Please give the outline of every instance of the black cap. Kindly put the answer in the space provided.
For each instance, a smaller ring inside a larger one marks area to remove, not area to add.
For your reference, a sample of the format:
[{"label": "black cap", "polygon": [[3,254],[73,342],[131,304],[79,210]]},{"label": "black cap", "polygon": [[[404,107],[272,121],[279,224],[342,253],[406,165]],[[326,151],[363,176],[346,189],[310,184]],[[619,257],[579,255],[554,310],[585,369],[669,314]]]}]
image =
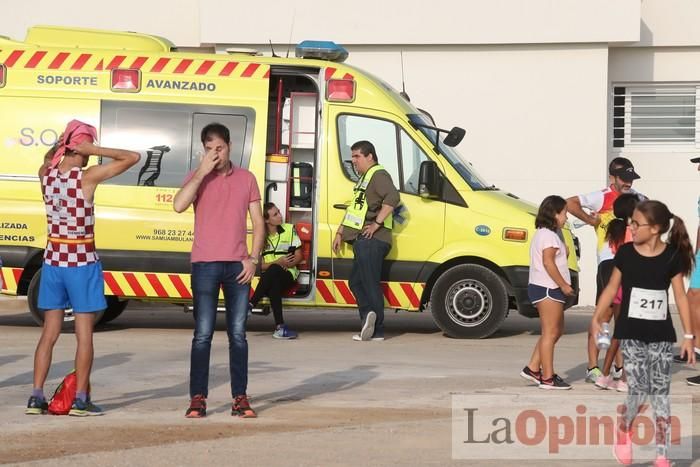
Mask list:
[{"label": "black cap", "polygon": [[690,162],[695,163],[700,163],[700,157],[698,157],[690,159]]},{"label": "black cap", "polygon": [[625,181],[630,182],[637,179],[641,178],[639,174],[636,173],[632,164],[629,160],[621,158],[622,162],[619,166],[611,170],[610,171],[610,175],[616,176]]}]

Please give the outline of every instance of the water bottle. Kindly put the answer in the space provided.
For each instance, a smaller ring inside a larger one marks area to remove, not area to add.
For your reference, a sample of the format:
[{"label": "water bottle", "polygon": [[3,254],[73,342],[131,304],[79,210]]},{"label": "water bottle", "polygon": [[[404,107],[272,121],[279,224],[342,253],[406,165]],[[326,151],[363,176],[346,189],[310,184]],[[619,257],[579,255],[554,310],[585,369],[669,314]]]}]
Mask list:
[{"label": "water bottle", "polygon": [[609,348],[611,344],[611,340],[609,324],[608,322],[602,324],[602,330],[598,333],[596,342],[598,349],[603,350]]}]

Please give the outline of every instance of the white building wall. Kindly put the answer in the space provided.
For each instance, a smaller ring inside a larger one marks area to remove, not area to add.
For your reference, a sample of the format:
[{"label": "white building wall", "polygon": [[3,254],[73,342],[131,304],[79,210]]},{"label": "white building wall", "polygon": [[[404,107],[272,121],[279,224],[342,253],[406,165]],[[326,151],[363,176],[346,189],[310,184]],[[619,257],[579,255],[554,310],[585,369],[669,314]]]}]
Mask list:
[{"label": "white building wall", "polygon": [[[287,43],[290,37],[292,43],[309,38],[328,38],[347,45],[361,44],[380,45],[406,44],[404,45],[583,43],[639,40],[640,0],[459,0],[434,0],[427,2],[420,0],[355,0],[350,3],[330,4],[316,0],[270,0],[259,2],[253,7],[247,1],[243,8],[240,0],[200,0],[202,25],[201,34],[202,42],[221,43],[233,42],[240,43]],[[219,27],[222,18],[231,18],[231,27]],[[241,22],[242,12],[246,18]]]},{"label": "white building wall", "polygon": [[700,19],[700,3],[696,0],[642,0],[641,5],[641,20],[640,41],[630,45],[647,47],[652,46],[661,47],[670,46],[695,46],[700,45],[700,30],[698,26]]},{"label": "white building wall", "polygon": [[[673,213],[684,219],[692,239],[694,240],[698,224],[697,198],[700,193],[698,186],[699,177],[696,164],[690,164],[689,159],[700,155],[700,147],[688,149],[675,149],[671,147],[641,150],[628,148],[620,150],[609,147],[609,158],[621,155],[633,161],[638,172],[643,177],[634,185],[642,192],[648,196],[665,202]],[[700,84],[700,46],[693,47],[665,47],[661,48],[641,47],[631,47],[611,48],[610,53],[610,80],[612,84],[685,83]]]}]

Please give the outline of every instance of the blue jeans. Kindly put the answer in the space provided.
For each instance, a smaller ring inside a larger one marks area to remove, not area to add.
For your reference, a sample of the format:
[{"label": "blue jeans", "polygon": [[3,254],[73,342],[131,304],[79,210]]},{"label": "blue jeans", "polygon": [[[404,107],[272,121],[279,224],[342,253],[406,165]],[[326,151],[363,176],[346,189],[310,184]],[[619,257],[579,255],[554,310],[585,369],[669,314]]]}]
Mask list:
[{"label": "blue jeans", "polygon": [[373,337],[384,337],[384,297],[380,282],[382,267],[384,259],[391,249],[391,245],[383,241],[374,238],[368,239],[360,234],[353,243],[354,258],[349,281],[350,288],[357,301],[361,322],[364,322],[369,311],[374,311],[376,315],[375,329]]},{"label": "blue jeans", "polygon": [[191,353],[190,384],[190,396],[201,394],[207,397],[211,346],[216,321],[219,291],[223,288],[226,313],[226,320],[229,345],[229,365],[232,397],[246,394],[248,370],[248,346],[246,338],[246,328],[248,301],[250,288],[250,284],[239,284],[236,278],[243,270],[241,262],[221,261],[223,262],[192,262],[191,286],[193,294],[193,301],[195,325]]}]

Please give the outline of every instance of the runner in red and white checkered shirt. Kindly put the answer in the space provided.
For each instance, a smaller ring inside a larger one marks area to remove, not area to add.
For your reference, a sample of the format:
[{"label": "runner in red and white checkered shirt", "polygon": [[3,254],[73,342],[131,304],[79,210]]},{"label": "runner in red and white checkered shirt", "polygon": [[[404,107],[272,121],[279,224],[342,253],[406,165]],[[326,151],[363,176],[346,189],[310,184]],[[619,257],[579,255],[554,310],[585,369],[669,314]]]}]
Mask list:
[{"label": "runner in red and white checkered shirt", "polygon": [[[38,172],[47,214],[48,236],[41,273],[38,307],[44,312],[44,323],[35,354],[33,389],[25,414],[45,414],[48,407],[43,388],[51,363],[53,347],[60,334],[66,308],[73,308],[77,346],[75,361],[77,390],[69,415],[77,416],[100,415],[102,410],[91,403],[87,393],[94,352],[92,340],[95,313],[106,308],[102,267],[96,252],[94,242],[94,210],[93,201],[95,190],[99,183],[122,173],[139,161],[140,154],[127,150],[102,148],[93,144],[94,127],[74,121],[55,147],[48,151]],[[112,159],[110,163],[95,165],[85,169],[91,154]]]},{"label": "runner in red and white checkered shirt", "polygon": [[[84,266],[95,262],[99,259],[95,251],[94,240],[94,208],[93,203],[85,198],[82,188],[83,169],[75,166],[65,173],[61,173],[57,167],[48,170],[42,179],[42,190],[47,214],[48,240],[44,255],[45,263],[53,266],[66,267],[73,267]],[[64,243],[63,240],[83,240],[85,243]]]}]

